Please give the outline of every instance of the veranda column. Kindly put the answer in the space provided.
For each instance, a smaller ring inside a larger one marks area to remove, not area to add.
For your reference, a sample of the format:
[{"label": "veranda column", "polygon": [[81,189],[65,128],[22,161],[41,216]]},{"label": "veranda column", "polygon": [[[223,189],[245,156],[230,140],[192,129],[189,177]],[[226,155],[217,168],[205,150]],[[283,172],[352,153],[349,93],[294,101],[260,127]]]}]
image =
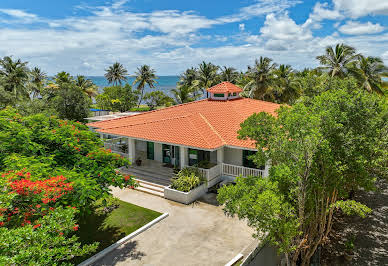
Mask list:
[{"label": "veranda column", "polygon": [[187,157],[188,156],[187,153],[187,148],[181,146],[179,147],[180,151],[180,168],[182,169],[188,164]]},{"label": "veranda column", "polygon": [[224,147],[223,147],[217,150],[217,164],[225,163],[224,162]]},{"label": "veranda column", "polygon": [[130,162],[134,163],[136,159],[135,156],[136,156],[135,152],[136,148],[135,143],[135,139],[129,138],[128,139],[128,158]]}]

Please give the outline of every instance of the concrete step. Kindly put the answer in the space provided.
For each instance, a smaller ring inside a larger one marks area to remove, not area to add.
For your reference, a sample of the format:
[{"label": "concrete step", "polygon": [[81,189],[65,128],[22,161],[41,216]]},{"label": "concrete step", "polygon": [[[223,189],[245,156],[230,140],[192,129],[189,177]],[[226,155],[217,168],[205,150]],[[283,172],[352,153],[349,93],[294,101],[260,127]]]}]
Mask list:
[{"label": "concrete step", "polygon": [[134,178],[135,182],[136,181],[141,185],[145,185],[152,186],[159,190],[162,190],[163,191],[165,187],[165,186],[158,184],[146,181],[139,179]]},{"label": "concrete step", "polygon": [[164,193],[160,192],[147,188],[140,186],[139,186],[135,188],[136,190],[146,193],[161,197],[164,197]]},{"label": "concrete step", "polygon": [[139,184],[139,187],[141,187],[156,191],[157,192],[164,193],[164,186],[163,188],[158,186],[152,185],[151,185],[147,182],[148,183],[141,182],[137,183]]}]

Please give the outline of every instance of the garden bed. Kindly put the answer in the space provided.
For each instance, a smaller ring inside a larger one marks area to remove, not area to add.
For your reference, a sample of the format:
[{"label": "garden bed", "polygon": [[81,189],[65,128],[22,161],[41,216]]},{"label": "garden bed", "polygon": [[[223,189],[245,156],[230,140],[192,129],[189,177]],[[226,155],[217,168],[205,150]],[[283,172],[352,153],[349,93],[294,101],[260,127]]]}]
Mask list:
[{"label": "garden bed", "polygon": [[129,234],[158,217],[161,213],[122,201],[118,200],[119,207],[106,214],[102,214],[99,212],[94,212],[84,217],[80,223],[79,229],[76,235],[81,239],[79,239],[82,244],[90,244],[96,242],[100,243],[98,248],[94,254],[89,254],[84,257],[78,258],[72,262],[77,264],[83,261],[109,246]]},{"label": "garden bed", "polygon": [[164,196],[165,198],[185,204],[189,204],[193,202],[204,195],[207,191],[207,187],[205,183],[193,189],[188,192],[184,192],[173,189],[169,186],[164,189]]}]

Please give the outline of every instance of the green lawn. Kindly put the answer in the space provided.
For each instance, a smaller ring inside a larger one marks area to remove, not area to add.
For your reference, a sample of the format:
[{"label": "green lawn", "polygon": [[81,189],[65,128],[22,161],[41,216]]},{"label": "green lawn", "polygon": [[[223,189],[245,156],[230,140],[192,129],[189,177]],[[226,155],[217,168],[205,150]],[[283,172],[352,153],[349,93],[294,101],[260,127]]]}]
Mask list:
[{"label": "green lawn", "polygon": [[[96,253],[111,245],[120,239],[136,230],[161,215],[161,213],[135,205],[123,201],[119,201],[119,207],[106,215],[96,212],[93,213],[84,217],[77,232],[77,236],[80,238],[80,242],[84,244],[88,244],[96,242],[100,242],[99,247]],[[88,256],[74,260],[73,263],[79,263],[93,255],[94,254],[89,254]]]}]

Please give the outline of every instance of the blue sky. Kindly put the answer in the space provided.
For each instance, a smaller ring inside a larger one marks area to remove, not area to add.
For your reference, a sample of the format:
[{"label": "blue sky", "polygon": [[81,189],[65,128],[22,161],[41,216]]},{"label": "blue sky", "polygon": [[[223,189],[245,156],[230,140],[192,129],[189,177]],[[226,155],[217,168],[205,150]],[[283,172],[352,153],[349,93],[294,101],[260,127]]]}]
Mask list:
[{"label": "blue sky", "polygon": [[199,0],[195,1],[117,0],[110,1],[104,0],[81,1],[71,0],[62,1],[42,0],[1,0],[0,5],[0,56],[11,55],[29,62],[31,66],[38,66],[51,75],[63,70],[73,74],[102,75],[105,69],[115,61],[120,61],[132,74],[140,64],[148,64],[155,68],[159,75],[172,75],[179,74],[189,67],[195,66],[202,61],[210,61],[221,66],[228,65],[243,71],[260,56],[272,57],[277,63],[289,64],[298,69],[317,66],[316,56],[323,53],[326,46],[342,42],[353,46],[366,55],[379,56],[388,64],[388,1],[376,0],[338,0],[316,1],[284,0],[243,0],[239,1]]}]

